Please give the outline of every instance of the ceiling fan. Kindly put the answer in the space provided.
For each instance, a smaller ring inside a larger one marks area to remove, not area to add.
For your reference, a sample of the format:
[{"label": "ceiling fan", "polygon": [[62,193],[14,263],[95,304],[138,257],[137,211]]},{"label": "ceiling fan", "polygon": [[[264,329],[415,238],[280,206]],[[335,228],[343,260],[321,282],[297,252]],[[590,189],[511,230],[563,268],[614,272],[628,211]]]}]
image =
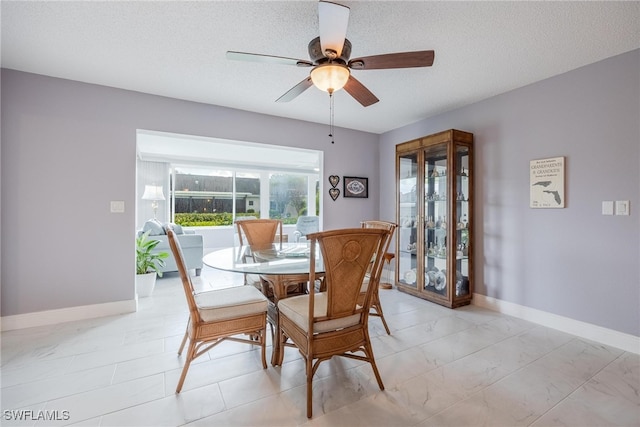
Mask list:
[{"label": "ceiling fan", "polygon": [[319,36],[310,41],[308,47],[310,60],[299,59],[252,53],[228,51],[226,55],[228,59],[299,66],[300,67],[313,67],[308,77],[296,85],[275,101],[278,102],[289,102],[301,94],[312,85],[331,94],[342,88],[361,104],[365,107],[376,103],[380,100],[351,74],[350,70],[366,70],[423,67],[428,67],[432,65],[434,60],[434,50],[391,53],[350,59],[352,44],[346,37],[350,9],[345,6],[327,1],[320,0],[318,4]]}]

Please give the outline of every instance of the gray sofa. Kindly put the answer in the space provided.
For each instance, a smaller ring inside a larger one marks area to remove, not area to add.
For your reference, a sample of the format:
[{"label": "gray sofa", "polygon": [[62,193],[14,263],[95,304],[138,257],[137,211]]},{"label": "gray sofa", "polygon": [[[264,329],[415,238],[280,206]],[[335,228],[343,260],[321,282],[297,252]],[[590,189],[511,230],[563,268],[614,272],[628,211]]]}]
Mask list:
[{"label": "gray sofa", "polygon": [[[182,250],[186,265],[189,270],[195,269],[196,276],[200,275],[203,264],[202,260],[203,254],[203,236],[195,233],[193,230],[183,230],[181,226],[177,225],[171,224],[176,234]],[[150,230],[149,238],[160,241],[153,252],[166,252],[170,255],[165,260],[165,266],[160,270],[164,273],[178,271],[176,262],[169,245],[168,238],[164,231],[164,225],[155,220],[148,220],[142,230],[138,231],[138,235]]]}]

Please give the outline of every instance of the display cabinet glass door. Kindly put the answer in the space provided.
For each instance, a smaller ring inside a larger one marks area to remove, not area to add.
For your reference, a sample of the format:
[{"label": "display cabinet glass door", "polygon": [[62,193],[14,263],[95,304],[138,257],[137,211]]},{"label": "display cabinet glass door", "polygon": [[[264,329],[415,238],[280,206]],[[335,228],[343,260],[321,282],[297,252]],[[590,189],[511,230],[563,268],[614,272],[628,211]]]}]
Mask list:
[{"label": "display cabinet glass door", "polygon": [[397,263],[398,275],[397,280],[405,285],[418,289],[417,270],[422,267],[418,263],[418,237],[417,228],[419,221],[419,205],[421,201],[418,177],[418,152],[400,155],[398,164],[399,172],[399,212],[400,226],[398,230],[399,246]]},{"label": "display cabinet glass door", "polygon": [[424,208],[425,221],[424,226],[424,252],[425,256],[424,271],[424,290],[442,295],[446,294],[447,280],[446,276],[447,264],[447,236],[447,205],[449,198],[447,183],[450,175],[447,169],[447,147],[445,143],[427,148],[424,153],[424,169],[425,173],[424,182],[425,193]]},{"label": "display cabinet glass door", "polygon": [[471,189],[470,184],[470,162],[469,147],[457,145],[456,148],[456,153],[455,157],[457,170],[455,187],[456,191],[454,209],[457,220],[456,227],[456,251],[455,266],[456,270],[455,295],[457,297],[468,295],[470,291],[469,282],[469,254],[471,242],[469,225],[472,213],[470,209],[470,193]]}]

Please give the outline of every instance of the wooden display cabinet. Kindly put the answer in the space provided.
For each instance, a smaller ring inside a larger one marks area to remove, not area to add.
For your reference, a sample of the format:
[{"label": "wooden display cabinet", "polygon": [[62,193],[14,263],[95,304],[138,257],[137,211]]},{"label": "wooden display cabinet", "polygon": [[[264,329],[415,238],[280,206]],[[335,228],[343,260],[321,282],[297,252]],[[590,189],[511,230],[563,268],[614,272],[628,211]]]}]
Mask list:
[{"label": "wooden display cabinet", "polygon": [[473,134],[452,129],[396,145],[396,198],[398,230],[396,234],[396,266],[395,283],[399,290],[451,308],[469,304],[473,293],[473,145]]}]

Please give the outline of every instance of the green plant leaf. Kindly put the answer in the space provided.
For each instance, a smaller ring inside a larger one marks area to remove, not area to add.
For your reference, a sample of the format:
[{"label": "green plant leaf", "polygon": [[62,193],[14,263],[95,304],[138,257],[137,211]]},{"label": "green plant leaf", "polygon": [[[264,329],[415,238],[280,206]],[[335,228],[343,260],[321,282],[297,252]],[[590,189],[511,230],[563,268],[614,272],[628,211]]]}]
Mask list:
[{"label": "green plant leaf", "polygon": [[156,272],[160,278],[163,272],[159,270],[166,265],[164,259],[169,257],[168,252],[163,252],[151,253],[160,242],[159,240],[149,238],[150,230],[136,237],[136,274],[143,274],[151,272]]}]

